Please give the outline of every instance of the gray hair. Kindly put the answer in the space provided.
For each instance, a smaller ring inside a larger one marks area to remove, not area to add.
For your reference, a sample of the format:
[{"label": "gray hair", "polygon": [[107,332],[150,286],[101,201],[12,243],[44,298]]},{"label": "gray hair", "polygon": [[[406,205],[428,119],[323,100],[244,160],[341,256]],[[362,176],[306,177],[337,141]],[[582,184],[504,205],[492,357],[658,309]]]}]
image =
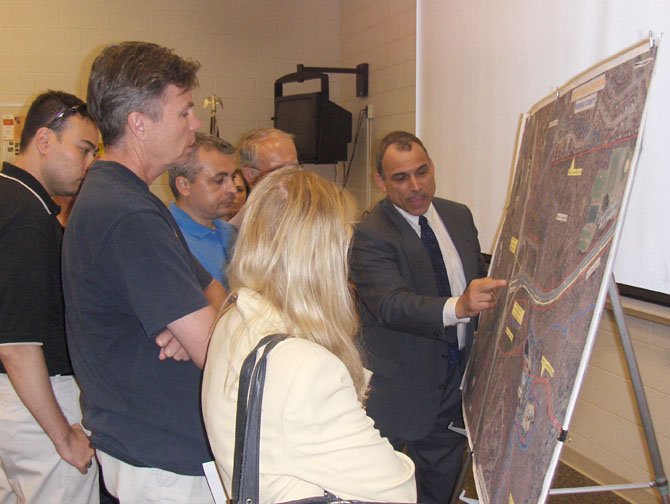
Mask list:
[{"label": "gray hair", "polygon": [[259,128],[244,132],[237,142],[237,149],[240,167],[248,166],[258,169],[258,147],[261,142],[267,138],[275,136],[289,139],[293,142],[294,135],[288,133],[278,129],[272,128]]},{"label": "gray hair", "polygon": [[200,67],[198,62],[181,58],[169,49],[155,44],[143,42],[125,42],[107,47],[94,59],[88,84],[87,96],[89,112],[99,128],[105,145],[112,146],[123,136],[128,115],[132,112],[137,111],[147,114],[154,122],[161,119],[162,111],[161,104],[166,88],[171,84],[181,89],[191,90],[198,86],[196,74]]}]

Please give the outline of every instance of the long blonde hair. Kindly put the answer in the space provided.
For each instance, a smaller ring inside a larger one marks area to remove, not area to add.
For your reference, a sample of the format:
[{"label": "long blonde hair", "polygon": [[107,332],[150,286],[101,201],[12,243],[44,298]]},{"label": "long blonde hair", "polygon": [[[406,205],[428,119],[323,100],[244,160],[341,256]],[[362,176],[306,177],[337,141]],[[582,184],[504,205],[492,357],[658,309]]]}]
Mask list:
[{"label": "long blonde hair", "polygon": [[[282,315],[290,335],[306,339],[325,347],[345,364],[353,380],[359,399],[363,402],[366,387],[361,357],[354,340],[358,331],[358,318],[348,278],[348,252],[353,232],[353,223],[357,212],[355,202],[350,194],[316,174],[293,168],[287,168],[270,173],[253,189],[247,202],[244,219],[228,271],[228,278],[231,289],[228,306],[223,308],[222,315],[234,305],[235,291],[243,286],[257,292]],[[230,347],[235,348],[242,334],[228,334]]]}]

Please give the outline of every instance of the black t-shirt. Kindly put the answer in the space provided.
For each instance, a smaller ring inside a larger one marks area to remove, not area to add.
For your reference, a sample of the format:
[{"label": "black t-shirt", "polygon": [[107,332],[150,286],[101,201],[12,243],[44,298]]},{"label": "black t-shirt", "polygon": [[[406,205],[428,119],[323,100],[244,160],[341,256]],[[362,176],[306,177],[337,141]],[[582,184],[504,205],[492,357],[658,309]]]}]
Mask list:
[{"label": "black t-shirt", "polygon": [[[0,178],[0,344],[15,343],[36,343],[42,345],[49,375],[72,374],[66,345],[60,263],[61,258],[62,228],[56,217],[60,209],[42,186],[31,174],[9,163],[4,163]],[[0,361],[0,372],[4,373],[5,369]]]},{"label": "black t-shirt", "polygon": [[208,305],[202,290],[212,278],[192,256],[170,212],[141,179],[121,164],[99,161],[88,173],[68,222],[63,247],[63,280],[70,354],[82,392],[83,423],[92,433],[92,440],[95,447],[131,465],[158,468],[185,475],[203,475],[201,463],[212,459],[206,439],[199,400],[201,372],[192,362],[160,361],[154,337],[170,323]]}]

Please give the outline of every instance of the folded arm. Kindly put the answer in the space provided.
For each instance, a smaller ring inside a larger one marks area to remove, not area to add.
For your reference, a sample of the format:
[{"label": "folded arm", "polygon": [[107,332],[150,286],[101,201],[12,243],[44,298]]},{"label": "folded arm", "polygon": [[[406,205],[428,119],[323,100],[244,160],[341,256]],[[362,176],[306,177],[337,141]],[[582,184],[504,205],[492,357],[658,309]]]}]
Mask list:
[{"label": "folded arm", "polygon": [[[206,306],[202,308],[168,324],[167,329],[173,334],[175,339],[197,366],[201,369],[204,367],[207,349],[209,343],[211,328],[215,319],[216,313],[214,309],[210,306]],[[161,348],[161,354],[165,353],[165,348]],[[165,355],[165,357],[173,357],[173,355]]]},{"label": "folded arm", "polygon": [[[204,293],[214,313],[208,327],[206,335],[206,341],[197,341],[202,339],[202,333],[198,333],[190,335],[189,326],[190,323],[202,324],[199,318],[195,318],[190,322],[171,324],[155,338],[156,343],[160,349],[159,354],[159,359],[164,360],[170,358],[179,361],[186,361],[191,359],[191,354],[181,343],[180,339],[176,337],[170,328],[171,325],[183,333],[179,336],[188,340],[193,340],[194,347],[190,350],[200,356],[200,348],[204,345],[206,356],[206,350],[209,342],[210,334],[216,314],[223,304],[226,295],[226,291],[222,284],[213,278]],[[202,356],[202,364],[197,364],[200,369],[204,366],[204,356]],[[203,330],[200,326],[196,331]]]}]

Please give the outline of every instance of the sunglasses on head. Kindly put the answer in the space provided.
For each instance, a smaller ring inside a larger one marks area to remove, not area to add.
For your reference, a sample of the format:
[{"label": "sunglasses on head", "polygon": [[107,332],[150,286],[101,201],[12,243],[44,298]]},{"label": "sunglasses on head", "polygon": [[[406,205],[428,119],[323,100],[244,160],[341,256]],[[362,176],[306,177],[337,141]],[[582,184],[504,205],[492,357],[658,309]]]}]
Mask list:
[{"label": "sunglasses on head", "polygon": [[78,113],[82,114],[86,112],[87,104],[83,103],[78,105],[71,107],[60,112],[45,126],[48,128],[53,129],[60,125],[68,117]]}]

